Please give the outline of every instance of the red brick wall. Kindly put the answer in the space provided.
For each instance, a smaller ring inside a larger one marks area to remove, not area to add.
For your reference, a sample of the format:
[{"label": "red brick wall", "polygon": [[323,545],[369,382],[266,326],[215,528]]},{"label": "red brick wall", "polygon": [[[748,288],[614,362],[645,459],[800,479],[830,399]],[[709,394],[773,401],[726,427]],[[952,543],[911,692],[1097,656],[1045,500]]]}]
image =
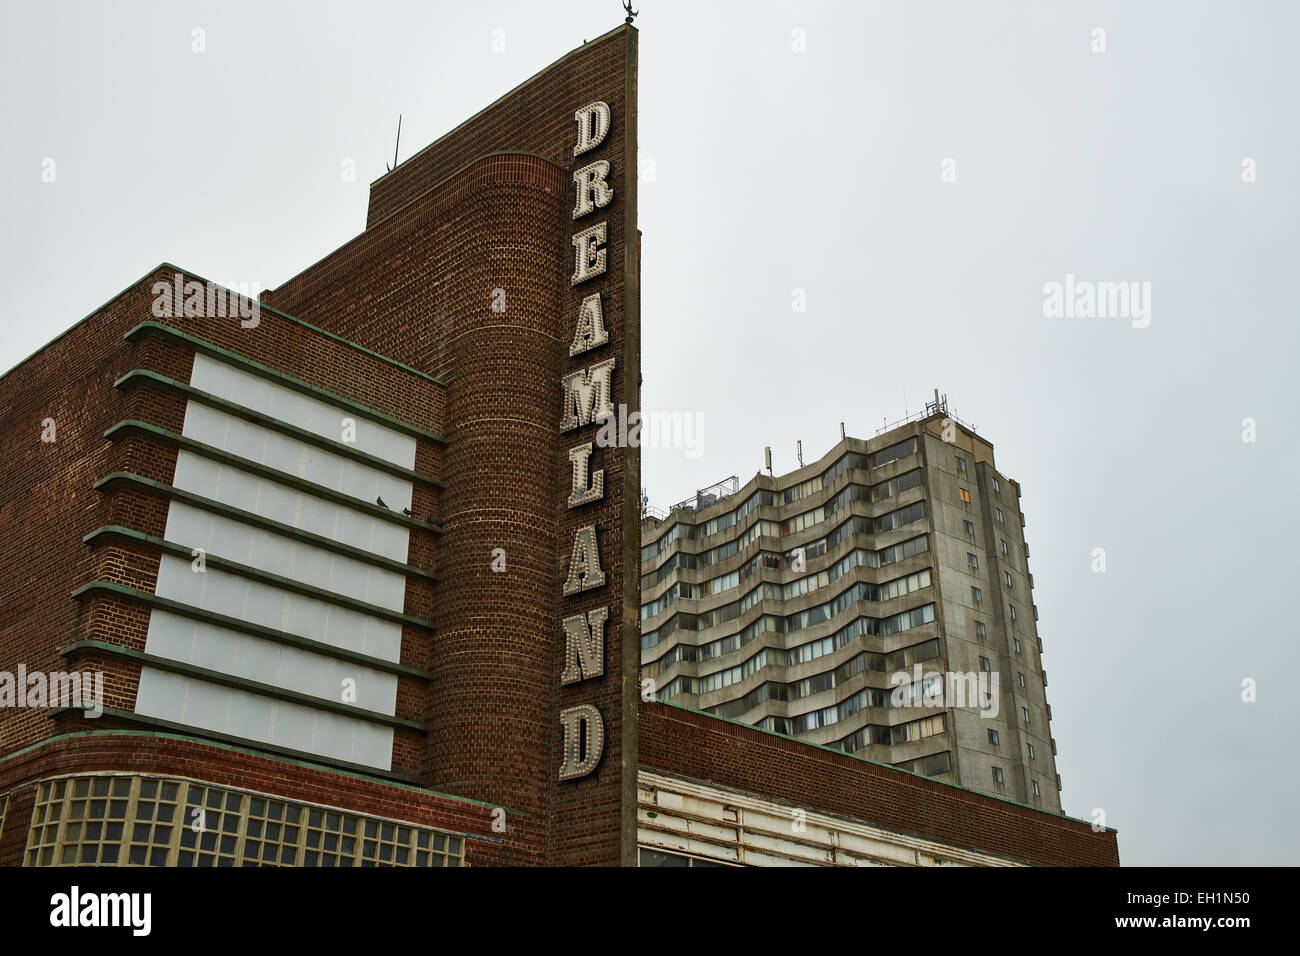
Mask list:
[{"label": "red brick wall", "polygon": [[[431,787],[469,797],[503,801],[547,817],[549,863],[616,863],[634,853],[634,725],[621,716],[634,709],[635,656],[624,682],[623,614],[631,607],[630,650],[635,654],[639,580],[622,572],[625,547],[636,557],[640,542],[635,511],[628,526],[625,513],[639,498],[639,453],[634,449],[598,449],[593,466],[605,468],[605,499],[572,512],[567,506],[570,480],[569,448],[593,439],[597,426],[560,434],[561,376],[614,355],[613,400],[637,408],[636,267],[632,255],[635,223],[635,31],[622,27],[574,52],[374,184],[367,232],[268,295],[267,302],[446,380],[444,537],[440,544],[428,744],[423,768]],[[595,702],[605,718],[605,756],[596,773],[577,781],[559,784],[561,708]],[[604,677],[561,687],[564,648],[561,618],[601,606],[610,608]],[[574,598],[561,597],[575,529],[595,522],[607,585]],[[574,225],[571,170],[597,157],[611,162],[615,202]],[[573,289],[572,233],[597,221],[608,223],[608,264],[605,276]],[[571,359],[568,354],[582,297],[600,290],[611,343]],[[575,110],[597,99],[608,102],[614,120],[610,135],[598,149],[575,160]],[[506,551],[507,573],[490,570],[495,547]],[[505,291],[505,312],[492,312],[493,289]]]},{"label": "red brick wall", "polygon": [[573,167],[573,110],[595,99],[604,99],[615,109],[610,81],[622,82],[628,34],[636,31],[624,25],[577,48],[413,156],[372,184],[366,228],[371,228],[403,208],[450,173],[484,155],[525,150],[566,169]]},{"label": "red brick wall", "polygon": [[[102,580],[151,591],[157,578],[158,553],[122,543],[84,544],[81,538],[102,525],[117,524],[162,538],[169,501],[122,483],[103,493],[92,488],[97,480],[114,471],[131,471],[170,485],[176,460],[176,449],[140,436],[109,442],[103,432],[125,419],[139,419],[179,433],[186,399],[146,386],[117,391],[112,383],[132,369],[145,368],[188,383],[194,354],[187,347],[150,333],[126,342],[124,333],[144,321],[160,322],[436,433],[443,415],[443,387],[266,309],[255,328],[242,328],[238,318],[153,316],[154,281],[172,282],[176,270],[164,264],[46,348],[0,378],[0,455],[6,464],[0,492],[0,671],[69,669],[55,651],[77,640],[95,639],[143,650],[149,612],[140,605],[101,595],[78,603],[69,595],[87,581]],[[0,709],[0,756],[60,731],[46,709]],[[103,661],[109,705],[130,710],[134,705],[139,666],[109,658]],[[436,571],[435,536],[420,529],[412,532],[409,562]],[[414,579],[408,583],[407,612],[428,617],[433,609],[432,584]],[[429,651],[426,631],[404,629],[404,662],[426,667]],[[441,469],[441,450],[429,441],[417,443],[417,467],[436,477]],[[423,719],[424,687],[413,697],[404,679],[400,716]],[[413,511],[438,516],[436,491],[416,486]],[[403,732],[398,734],[408,771],[418,770],[418,750]],[[41,443],[42,419],[55,419],[57,441]],[[87,668],[98,659],[80,659],[76,666]]]},{"label": "red brick wall", "polygon": [[512,865],[536,859],[541,841],[536,820],[507,809],[504,832],[493,831],[493,808],[369,779],[344,775],[181,738],[143,733],[121,735],[94,734],[63,738],[0,762],[0,794],[13,788],[0,841],[0,866],[21,866],[36,795],[34,780],[71,773],[122,772],[178,776],[271,794],[282,798],[344,809],[487,838],[466,840],[466,865]]},{"label": "red brick wall", "polygon": [[[636,578],[621,574],[627,549],[636,557],[637,452],[605,449],[606,497],[577,515],[567,510],[568,448],[595,435],[559,434],[561,374],[586,364],[567,356],[580,298],[599,285],[612,342],[595,358],[618,357],[613,398],[636,408],[639,369],[635,329],[636,268],[628,259],[635,226],[635,32],[622,26],[569,55],[376,185],[368,232],[266,297],[257,328],[242,328],[238,319],[168,318],[166,324],[443,435],[450,448],[420,442],[416,468],[446,480],[444,494],[417,488],[414,509],[445,522],[444,541],[413,533],[411,561],[439,572],[441,584],[409,583],[406,611],[436,619],[436,636],[404,634],[404,660],[425,660],[436,678],[422,699],[399,693],[399,708],[420,705],[431,732],[417,765],[434,787],[529,811],[552,840],[537,862],[613,863],[634,853],[634,724],[621,721],[635,693],[635,660],[624,681],[623,620],[637,608]],[[172,281],[172,269],[161,267],[0,382],[6,459],[16,462],[0,500],[0,552],[8,601],[0,609],[0,666],[59,667],[54,649],[87,636],[142,648],[147,620],[145,609],[107,596],[74,603],[68,593],[90,579],[148,588],[156,578],[158,557],[132,544],[102,543],[92,551],[80,538],[101,525],[115,523],[162,536],[168,501],[123,483],[101,495],[90,486],[112,470],[131,470],[170,483],[176,452],[145,437],[107,443],[103,430],[130,417],[179,431],[185,401],[148,386],[117,392],[111,382],[134,367],[189,380],[189,350],[151,334],[126,344],[122,333],[151,316],[153,281]],[[607,277],[580,290],[571,290],[574,110],[597,98],[610,103],[615,125],[599,154],[612,162],[617,202],[602,214],[609,227]],[[605,676],[575,688],[560,688],[563,648],[560,617],[603,604],[610,606]],[[605,758],[595,774],[574,783],[559,784],[561,706],[594,701],[606,716]],[[606,588],[578,600],[560,597],[575,526],[593,521],[598,523]],[[0,714],[0,754],[58,731],[44,712]],[[445,390],[278,314],[279,309],[448,381]],[[109,671],[112,704],[130,708],[139,667],[93,657]],[[59,443],[41,446],[38,421],[47,414],[58,420]],[[507,574],[489,571],[494,547],[506,549]],[[506,290],[506,312],[489,311],[496,287]],[[399,764],[409,755],[399,738]]]},{"label": "red brick wall", "polygon": [[1061,866],[1118,866],[1117,834],[1112,829],[1095,834],[1088,824],[970,791],[752,728],[729,723],[704,714],[654,702],[641,704],[639,718],[639,754],[642,767],[744,791],[806,809],[839,814],[883,828],[1040,865]]}]

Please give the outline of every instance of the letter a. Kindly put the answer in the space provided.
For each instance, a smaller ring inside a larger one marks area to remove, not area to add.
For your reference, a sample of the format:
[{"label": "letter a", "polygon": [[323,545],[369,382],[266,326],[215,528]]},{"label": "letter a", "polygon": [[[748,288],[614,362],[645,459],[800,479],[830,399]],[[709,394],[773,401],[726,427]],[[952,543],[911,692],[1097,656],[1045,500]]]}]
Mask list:
[{"label": "letter a", "polygon": [[595,525],[582,526],[575,533],[568,576],[563,587],[563,595],[569,596],[602,586],[605,582],[605,575],[601,567]]},{"label": "letter a", "polygon": [[609,336],[604,324],[600,293],[596,293],[584,298],[580,306],[578,319],[574,337],[569,352],[571,357],[609,342]]}]

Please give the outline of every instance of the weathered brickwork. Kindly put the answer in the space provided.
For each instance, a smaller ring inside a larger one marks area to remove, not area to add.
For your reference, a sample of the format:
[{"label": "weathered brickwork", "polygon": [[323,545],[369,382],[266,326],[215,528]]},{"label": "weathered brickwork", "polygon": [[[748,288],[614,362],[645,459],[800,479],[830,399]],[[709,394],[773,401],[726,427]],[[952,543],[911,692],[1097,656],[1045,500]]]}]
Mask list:
[{"label": "weathered brickwork", "polygon": [[[623,622],[631,607],[630,651],[636,650],[637,581],[624,579],[625,548],[639,553],[637,513],[626,536],[625,516],[639,498],[639,459],[635,449],[597,448],[591,468],[604,468],[605,495],[598,503],[570,510],[570,446],[593,439],[595,426],[560,436],[561,376],[613,356],[612,400],[635,410],[637,399],[635,188],[635,31],[623,27],[575,51],[373,184],[367,232],[270,294],[270,303],[447,381],[443,511],[447,533],[440,539],[425,773],[432,787],[470,797],[501,800],[547,818],[549,863],[612,863],[632,859],[635,770],[624,758],[633,729],[621,720],[634,691],[635,661],[625,674]],[[565,648],[560,619],[601,607],[611,608],[605,635],[605,673],[599,680],[561,686]],[[570,783],[555,780],[564,753],[559,711],[593,702],[605,721],[604,755],[595,773]],[[577,529],[595,523],[606,586],[571,599],[561,596]],[[615,199],[597,215],[575,222],[572,171],[593,159],[607,160]],[[606,225],[607,271],[599,280],[574,286],[573,232],[598,220]],[[599,290],[610,342],[574,358],[568,355],[582,299]],[[607,102],[613,123],[600,148],[575,159],[575,110],[594,101]],[[504,551],[505,572],[491,570],[495,548]]]},{"label": "weathered brickwork", "polygon": [[1114,866],[1120,864],[1115,830],[1092,831],[1090,824],[937,781],[684,708],[656,702],[642,702],[639,713],[641,765],[649,770],[679,775],[780,800],[793,807],[839,814],[885,828],[1040,865],[1055,866]]},{"label": "weathered brickwork", "polygon": [[[480,804],[423,790],[263,756],[244,749],[213,746],[175,736],[130,730],[105,731],[96,727],[96,732],[60,737],[0,760],[0,793],[10,792],[5,828],[0,835],[0,866],[21,866],[38,780],[76,773],[123,772],[180,777],[270,794],[277,797],[394,819],[466,834],[466,865],[517,865],[536,858],[540,838],[536,821],[512,808]],[[505,820],[504,828],[493,829],[494,819]]]}]

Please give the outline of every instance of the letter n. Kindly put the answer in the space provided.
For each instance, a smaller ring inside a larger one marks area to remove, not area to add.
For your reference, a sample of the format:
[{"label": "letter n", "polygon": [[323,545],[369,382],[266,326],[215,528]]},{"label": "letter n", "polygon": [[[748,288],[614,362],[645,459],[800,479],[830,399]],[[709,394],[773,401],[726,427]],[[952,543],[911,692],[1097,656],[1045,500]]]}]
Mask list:
[{"label": "letter n", "polygon": [[604,630],[608,615],[608,607],[601,607],[588,612],[565,618],[563,624],[565,635],[565,667],[561,677],[561,683],[566,685],[601,676],[604,672]]}]

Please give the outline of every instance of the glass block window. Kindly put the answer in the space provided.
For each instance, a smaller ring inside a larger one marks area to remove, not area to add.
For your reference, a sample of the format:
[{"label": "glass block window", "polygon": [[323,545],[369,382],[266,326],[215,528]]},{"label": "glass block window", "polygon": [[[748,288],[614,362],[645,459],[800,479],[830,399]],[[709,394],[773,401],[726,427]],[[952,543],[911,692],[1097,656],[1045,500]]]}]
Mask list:
[{"label": "glass block window", "polygon": [[[350,867],[354,865],[357,849],[357,817],[312,808],[308,810],[305,865],[327,867]],[[367,821],[367,827],[375,822]]]},{"label": "glass block window", "polygon": [[[458,867],[464,864],[465,844],[459,835],[192,781],[134,776],[101,775],[42,781],[39,785],[26,856],[26,865],[213,866],[387,866]],[[2,826],[5,797],[0,797],[0,822]]]},{"label": "glass block window", "polygon": [[[289,866],[298,865],[301,861],[299,848],[302,811],[300,805],[258,796],[250,796],[242,858],[244,865]],[[320,813],[314,809],[310,813]]]},{"label": "glass block window", "polygon": [[133,782],[139,786],[135,788],[135,811],[129,833],[128,845],[126,849],[127,862],[133,865],[163,866],[167,864],[168,856],[177,827],[184,821],[179,820],[179,784],[173,781],[137,777]]},{"label": "glass block window", "polygon": [[417,835],[416,866],[457,867],[461,865],[463,860],[463,850],[461,837],[424,830],[420,830]]},{"label": "glass block window", "polygon": [[177,860],[178,866],[231,866],[240,858],[237,852],[244,806],[244,793],[190,782],[187,786],[185,805],[185,824],[180,835],[180,850]]}]

